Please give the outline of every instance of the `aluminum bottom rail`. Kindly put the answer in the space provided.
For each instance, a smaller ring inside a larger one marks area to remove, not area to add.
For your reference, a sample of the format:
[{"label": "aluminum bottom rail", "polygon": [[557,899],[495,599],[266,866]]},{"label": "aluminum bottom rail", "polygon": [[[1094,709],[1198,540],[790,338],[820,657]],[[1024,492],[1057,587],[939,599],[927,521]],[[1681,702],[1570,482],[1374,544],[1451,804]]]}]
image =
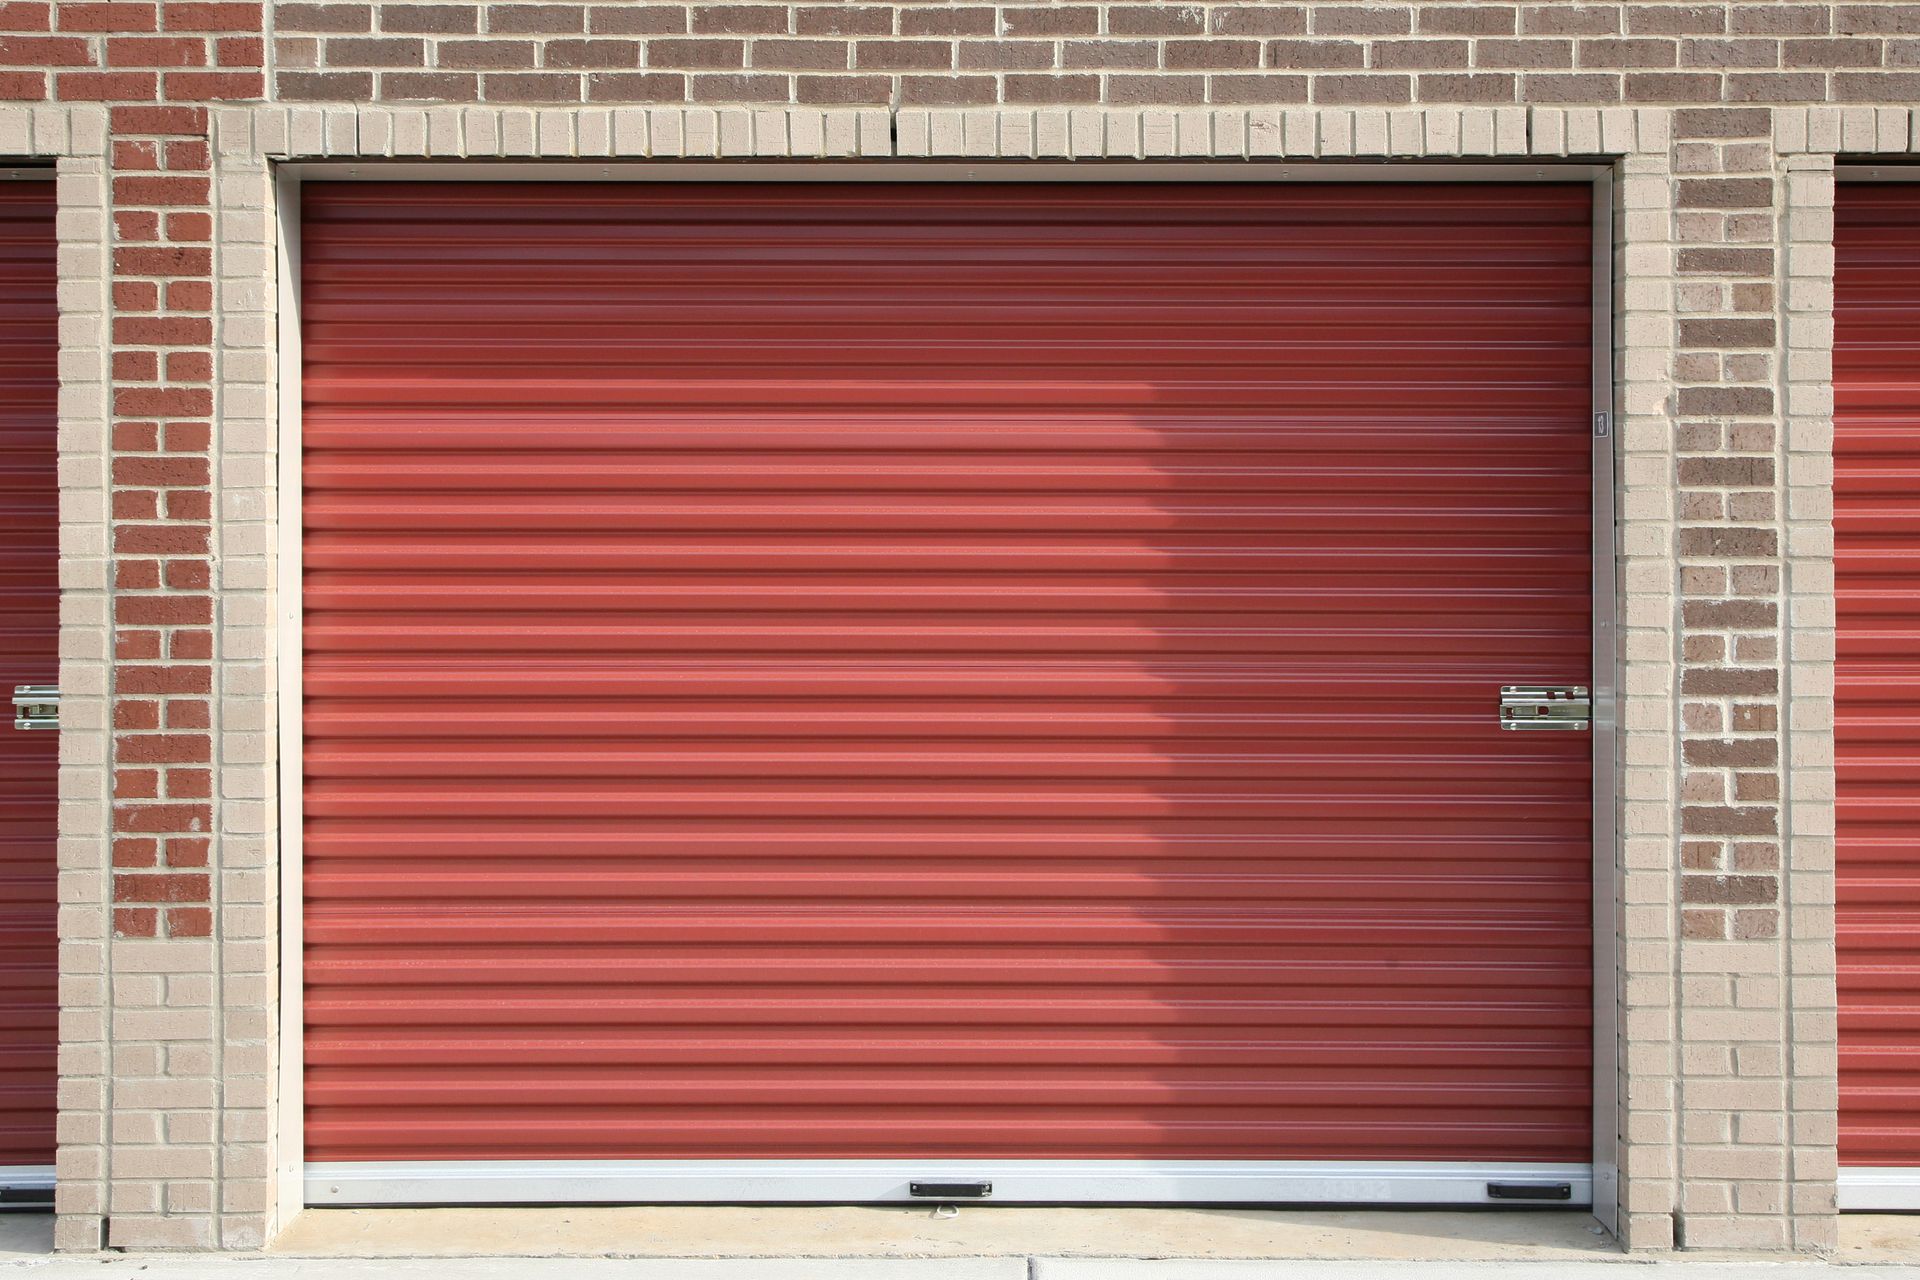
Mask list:
[{"label": "aluminum bottom rail", "polygon": [[1842,1211],[1920,1211],[1920,1167],[1848,1167],[1838,1170],[1837,1207]]},{"label": "aluminum bottom rail", "polygon": [[56,1186],[55,1169],[52,1165],[0,1165],[0,1212],[21,1209],[45,1209],[51,1206],[50,1196]]},{"label": "aluminum bottom rail", "polygon": [[[930,1197],[913,1195],[910,1183],[991,1183],[990,1196],[966,1203],[1080,1204],[1313,1204],[1416,1205],[1546,1204],[1563,1209],[1591,1204],[1591,1165],[1469,1162],[971,1161],[938,1160],[713,1161],[546,1161],[344,1162],[305,1165],[306,1203],[311,1206],[518,1204],[810,1203],[825,1204],[931,1203]],[[1489,1185],[1568,1184],[1568,1198],[1533,1201],[1491,1195]]]}]

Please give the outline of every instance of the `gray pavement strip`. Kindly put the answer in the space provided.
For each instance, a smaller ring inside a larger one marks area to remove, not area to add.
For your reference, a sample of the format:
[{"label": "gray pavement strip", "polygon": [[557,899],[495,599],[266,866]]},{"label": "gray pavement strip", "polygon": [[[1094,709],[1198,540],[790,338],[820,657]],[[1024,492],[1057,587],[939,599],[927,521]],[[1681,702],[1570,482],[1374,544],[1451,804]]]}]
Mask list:
[{"label": "gray pavement strip", "polygon": [[1576,1262],[1560,1260],[1455,1261],[1450,1262],[1038,1259],[1031,1280],[1500,1280],[1791,1280],[1920,1280],[1920,1266],[1888,1265],[1838,1265],[1809,1261],[1753,1261],[1731,1262],[1678,1259],[1649,1260],[1624,1257],[1608,1261]]},{"label": "gray pavement strip", "polygon": [[0,1262],[0,1276],[8,1280],[426,1280],[664,1280],[1030,1280],[1026,1259],[866,1259],[700,1260],[532,1259],[521,1258],[368,1260],[327,1258],[224,1258],[213,1256],[149,1256],[117,1258],[81,1257]]},{"label": "gray pavement strip", "polygon": [[967,1259],[752,1259],[718,1260],[644,1259],[371,1259],[138,1255],[125,1257],[52,1257],[0,1261],[0,1280],[426,1280],[737,1280],[1502,1280],[1856,1280],[1920,1280],[1920,1266],[1824,1264],[1804,1261],[1738,1262],[1676,1260],[1399,1262],[1274,1260]]}]

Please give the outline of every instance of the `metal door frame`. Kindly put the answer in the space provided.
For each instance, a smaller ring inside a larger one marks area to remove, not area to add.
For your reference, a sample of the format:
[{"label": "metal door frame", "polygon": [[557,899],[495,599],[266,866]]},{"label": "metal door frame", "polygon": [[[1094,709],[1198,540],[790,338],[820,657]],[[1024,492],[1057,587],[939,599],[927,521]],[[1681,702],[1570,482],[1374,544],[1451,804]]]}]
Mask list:
[{"label": "metal door frame", "polygon": [[[1513,1203],[1488,1195],[1489,1181],[1570,1182],[1573,1206],[1586,1205],[1607,1229],[1616,1230],[1620,1044],[1616,806],[1618,699],[1614,390],[1614,182],[1612,165],[1585,163],[1269,163],[1238,161],[927,161],[890,159],[862,162],[564,161],[415,163],[352,159],[277,166],[278,270],[278,734],[281,932],[279,1174],[287,1206],[554,1203],[921,1203],[906,1191],[910,1179],[991,1179],[996,1203],[1477,1205]],[[478,181],[970,182],[1363,182],[1396,184],[1502,182],[1584,183],[1592,188],[1592,767],[1593,1139],[1591,1164],[1373,1161],[1021,1161],[875,1160],[511,1161],[304,1163],[303,1053],[302,734],[302,681],[300,193],[304,181]]]}]

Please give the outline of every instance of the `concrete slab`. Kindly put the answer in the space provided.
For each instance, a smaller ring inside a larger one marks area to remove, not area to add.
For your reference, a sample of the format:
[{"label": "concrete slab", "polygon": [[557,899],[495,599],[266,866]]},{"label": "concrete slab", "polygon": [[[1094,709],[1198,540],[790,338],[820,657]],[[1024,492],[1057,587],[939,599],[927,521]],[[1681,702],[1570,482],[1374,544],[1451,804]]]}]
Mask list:
[{"label": "concrete slab", "polygon": [[1884,1266],[1843,1267],[1815,1263],[1658,1261],[1569,1263],[1543,1260],[1430,1263],[1134,1260],[1090,1259],[809,1259],[366,1259],[144,1255],[0,1261],[0,1280],[295,1280],[1628,1280],[1920,1280],[1920,1267]]},{"label": "concrete slab", "polygon": [[144,1255],[120,1258],[95,1257],[0,1263],[0,1278],[20,1274],[22,1280],[443,1280],[1028,1280],[1028,1264],[1021,1259],[841,1260],[602,1260],[554,1259],[376,1260]]},{"label": "concrete slab", "polygon": [[1840,1217],[1839,1246],[1835,1255],[1836,1261],[1851,1263],[1903,1263],[1920,1264],[1920,1214],[1847,1214]]},{"label": "concrete slab", "polygon": [[[1619,1280],[1624,1271],[1619,1263],[1466,1262],[1433,1264],[1408,1262],[1288,1262],[1283,1273],[1271,1262],[1240,1261],[1042,1260],[1037,1260],[1030,1280],[1497,1280]],[[1818,1262],[1704,1262],[1673,1259],[1636,1266],[1630,1274],[1672,1280],[1913,1280],[1920,1275],[1920,1267],[1890,1266],[1840,1267]]]},{"label": "concrete slab", "polygon": [[47,1212],[26,1212],[9,1211],[0,1213],[0,1261],[44,1256],[52,1251],[53,1215]]},{"label": "concrete slab", "polygon": [[743,1258],[748,1257],[1044,1257],[1580,1260],[1620,1256],[1585,1212],[1535,1211],[1443,1212],[972,1206],[945,1218],[932,1206],[816,1207],[651,1206],[567,1208],[313,1209],[302,1215],[275,1244],[275,1254],[344,1257],[432,1257],[491,1256]]}]

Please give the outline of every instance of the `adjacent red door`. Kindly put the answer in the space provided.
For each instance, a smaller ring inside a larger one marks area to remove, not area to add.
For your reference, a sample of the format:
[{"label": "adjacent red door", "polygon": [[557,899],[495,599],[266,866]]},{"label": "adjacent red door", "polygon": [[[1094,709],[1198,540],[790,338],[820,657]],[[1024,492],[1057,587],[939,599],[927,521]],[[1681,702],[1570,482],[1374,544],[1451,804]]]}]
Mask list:
[{"label": "adjacent red door", "polygon": [[1835,323],[1835,505],[1838,632],[1836,748],[1838,791],[1838,930],[1840,1025],[1840,1155],[1844,1165],[1920,1167],[1920,185],[1842,183],[1837,192]]},{"label": "adjacent red door", "polygon": [[917,1157],[1586,1161],[1590,1150],[1590,737],[1497,729],[1502,684],[1590,684],[1590,189],[1577,185],[656,184],[310,184],[304,197],[307,1144],[311,1161]]},{"label": "adjacent red door", "polygon": [[[58,678],[58,532],[56,459],[57,341],[54,183],[42,179],[0,179],[0,687],[0,695],[10,699],[15,684],[56,685]],[[0,1189],[42,1183],[53,1165],[57,1029],[57,967],[55,878],[57,731],[16,731],[0,723]]]}]

